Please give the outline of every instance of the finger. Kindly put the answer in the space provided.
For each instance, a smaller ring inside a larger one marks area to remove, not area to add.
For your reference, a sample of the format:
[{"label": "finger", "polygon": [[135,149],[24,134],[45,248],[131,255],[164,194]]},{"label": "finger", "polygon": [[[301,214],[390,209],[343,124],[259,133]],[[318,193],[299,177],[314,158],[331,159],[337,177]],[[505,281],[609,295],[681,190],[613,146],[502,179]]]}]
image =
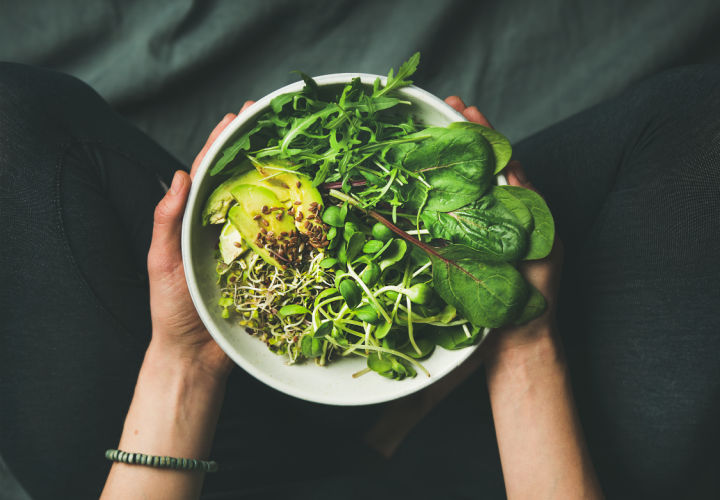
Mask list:
[{"label": "finger", "polygon": [[210,147],[220,134],[234,119],[236,115],[232,113],[227,113],[224,117],[214,128],[210,134],[205,144],[194,160],[191,168],[190,177],[194,177],[195,172],[205,156]]},{"label": "finger", "polygon": [[505,169],[505,173],[509,184],[514,186],[518,186],[533,190],[537,192],[536,188],[532,184],[528,179],[520,162],[516,160],[511,160]]},{"label": "finger", "polygon": [[256,102],[248,99],[243,105],[238,114],[242,113],[244,111],[250,106]]},{"label": "finger", "polygon": [[457,111],[461,113],[465,110],[466,106],[460,97],[456,96],[450,96],[445,99],[445,102]]},{"label": "finger", "polygon": [[466,119],[470,120],[469,121],[477,123],[489,128],[493,128],[489,121],[486,118],[479,110],[476,106],[469,106],[462,112]]},{"label": "finger", "polygon": [[156,277],[158,273],[170,273],[182,263],[180,241],[182,217],[189,191],[191,180],[188,174],[183,171],[176,171],[170,189],[156,207],[154,214],[153,234],[148,259],[148,272]]}]

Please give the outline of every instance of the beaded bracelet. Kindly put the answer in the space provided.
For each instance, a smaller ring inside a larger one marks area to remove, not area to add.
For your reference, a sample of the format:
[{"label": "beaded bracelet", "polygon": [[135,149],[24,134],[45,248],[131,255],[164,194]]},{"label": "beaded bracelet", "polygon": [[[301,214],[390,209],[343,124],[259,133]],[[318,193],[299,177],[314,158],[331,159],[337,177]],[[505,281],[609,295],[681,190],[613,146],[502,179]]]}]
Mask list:
[{"label": "beaded bracelet", "polygon": [[216,461],[204,461],[202,460],[149,455],[140,453],[130,453],[115,449],[108,449],[105,453],[105,458],[112,461],[161,468],[192,471],[200,470],[204,472],[215,472],[219,469]]}]

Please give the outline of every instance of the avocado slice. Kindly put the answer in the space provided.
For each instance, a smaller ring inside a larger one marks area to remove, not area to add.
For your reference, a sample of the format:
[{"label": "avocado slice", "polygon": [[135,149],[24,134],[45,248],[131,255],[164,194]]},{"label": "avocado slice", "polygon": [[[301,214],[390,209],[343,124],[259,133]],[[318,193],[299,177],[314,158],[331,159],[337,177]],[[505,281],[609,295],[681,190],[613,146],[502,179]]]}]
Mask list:
[{"label": "avocado slice", "polygon": [[268,263],[281,269],[297,259],[297,253],[298,240],[293,219],[285,213],[285,209],[276,194],[271,190],[263,186],[248,184],[242,184],[234,187],[231,191],[232,196],[237,203],[229,209],[227,216],[229,220],[238,231],[247,244]]},{"label": "avocado slice", "polygon": [[241,235],[235,227],[230,221],[227,221],[222,229],[219,240],[219,249],[223,262],[228,265],[245,252],[249,247],[244,241]]},{"label": "avocado slice", "polygon": [[281,201],[285,203],[288,209],[288,213],[294,217],[296,227],[299,232],[306,235],[310,244],[316,248],[327,247],[326,230],[321,218],[323,207],[323,202],[320,192],[313,186],[310,178],[301,174],[293,173],[282,173],[268,178],[262,181],[264,185],[273,190]]},{"label": "avocado slice", "polygon": [[265,177],[254,168],[244,173],[229,179],[220,184],[211,194],[208,199],[203,210],[202,217],[203,225],[214,224],[218,224],[226,222],[227,214],[230,207],[234,200],[231,191],[236,187],[245,184],[254,184],[260,181]]}]

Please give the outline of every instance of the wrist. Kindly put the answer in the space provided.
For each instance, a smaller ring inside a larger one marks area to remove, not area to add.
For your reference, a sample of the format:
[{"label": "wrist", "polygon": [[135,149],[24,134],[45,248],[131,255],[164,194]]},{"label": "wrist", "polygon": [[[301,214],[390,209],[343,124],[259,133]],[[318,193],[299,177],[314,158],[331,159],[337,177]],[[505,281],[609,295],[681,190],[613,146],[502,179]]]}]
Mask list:
[{"label": "wrist", "polygon": [[556,334],[554,325],[550,320],[539,318],[527,324],[509,328],[505,328],[492,332],[487,340],[484,353],[484,361],[487,370],[496,370],[504,368],[510,368],[525,365],[530,366],[536,364],[563,364],[563,352],[559,339]]},{"label": "wrist", "polygon": [[146,352],[144,363],[153,366],[179,374],[181,373],[194,380],[207,386],[212,385],[224,386],[226,380],[233,366],[232,362],[212,340],[196,345],[183,345],[173,341],[168,341],[165,336],[154,334]]},{"label": "wrist", "polygon": [[199,364],[174,355],[151,341],[142,364],[129,413],[127,417],[119,448],[128,451],[150,454],[202,459],[207,457],[225,391],[225,377],[218,377]]}]

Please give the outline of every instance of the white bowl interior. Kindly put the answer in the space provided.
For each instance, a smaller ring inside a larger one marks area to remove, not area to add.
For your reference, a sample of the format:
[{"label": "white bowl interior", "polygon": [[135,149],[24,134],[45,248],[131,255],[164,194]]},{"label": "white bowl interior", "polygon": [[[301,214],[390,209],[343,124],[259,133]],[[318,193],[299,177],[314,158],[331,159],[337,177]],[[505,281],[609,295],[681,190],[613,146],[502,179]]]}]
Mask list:
[{"label": "white bowl interior", "polygon": [[[364,405],[384,402],[405,396],[421,389],[438,380],[458,366],[474,352],[478,345],[455,351],[449,351],[438,347],[432,355],[422,363],[432,376],[428,377],[421,372],[415,377],[400,381],[390,380],[371,372],[354,379],[351,375],[367,366],[363,357],[353,357],[335,360],[327,366],[321,367],[312,362],[288,365],[285,357],[270,352],[263,342],[249,335],[233,319],[222,319],[218,305],[219,291],[216,281],[214,253],[220,229],[219,225],[202,226],[201,213],[205,200],[222,179],[207,175],[208,170],[225,143],[248,128],[257,116],[269,108],[270,101],[279,94],[301,90],[304,82],[295,82],[262,98],[237,117],[221,134],[209,150],[195,175],[184,217],[182,229],[182,249],[185,272],[191,296],[202,320],[217,343],[243,369],[266,384],[287,394],[309,401],[337,405]],[[399,94],[412,103],[410,112],[421,122],[428,125],[445,126],[454,121],[465,121],[464,117],[440,99],[416,86],[400,89]],[[370,85],[380,75],[342,73],[319,76],[314,79],[321,87],[343,84],[359,76],[363,83]],[[506,184],[504,177],[498,175],[498,183]]]}]

